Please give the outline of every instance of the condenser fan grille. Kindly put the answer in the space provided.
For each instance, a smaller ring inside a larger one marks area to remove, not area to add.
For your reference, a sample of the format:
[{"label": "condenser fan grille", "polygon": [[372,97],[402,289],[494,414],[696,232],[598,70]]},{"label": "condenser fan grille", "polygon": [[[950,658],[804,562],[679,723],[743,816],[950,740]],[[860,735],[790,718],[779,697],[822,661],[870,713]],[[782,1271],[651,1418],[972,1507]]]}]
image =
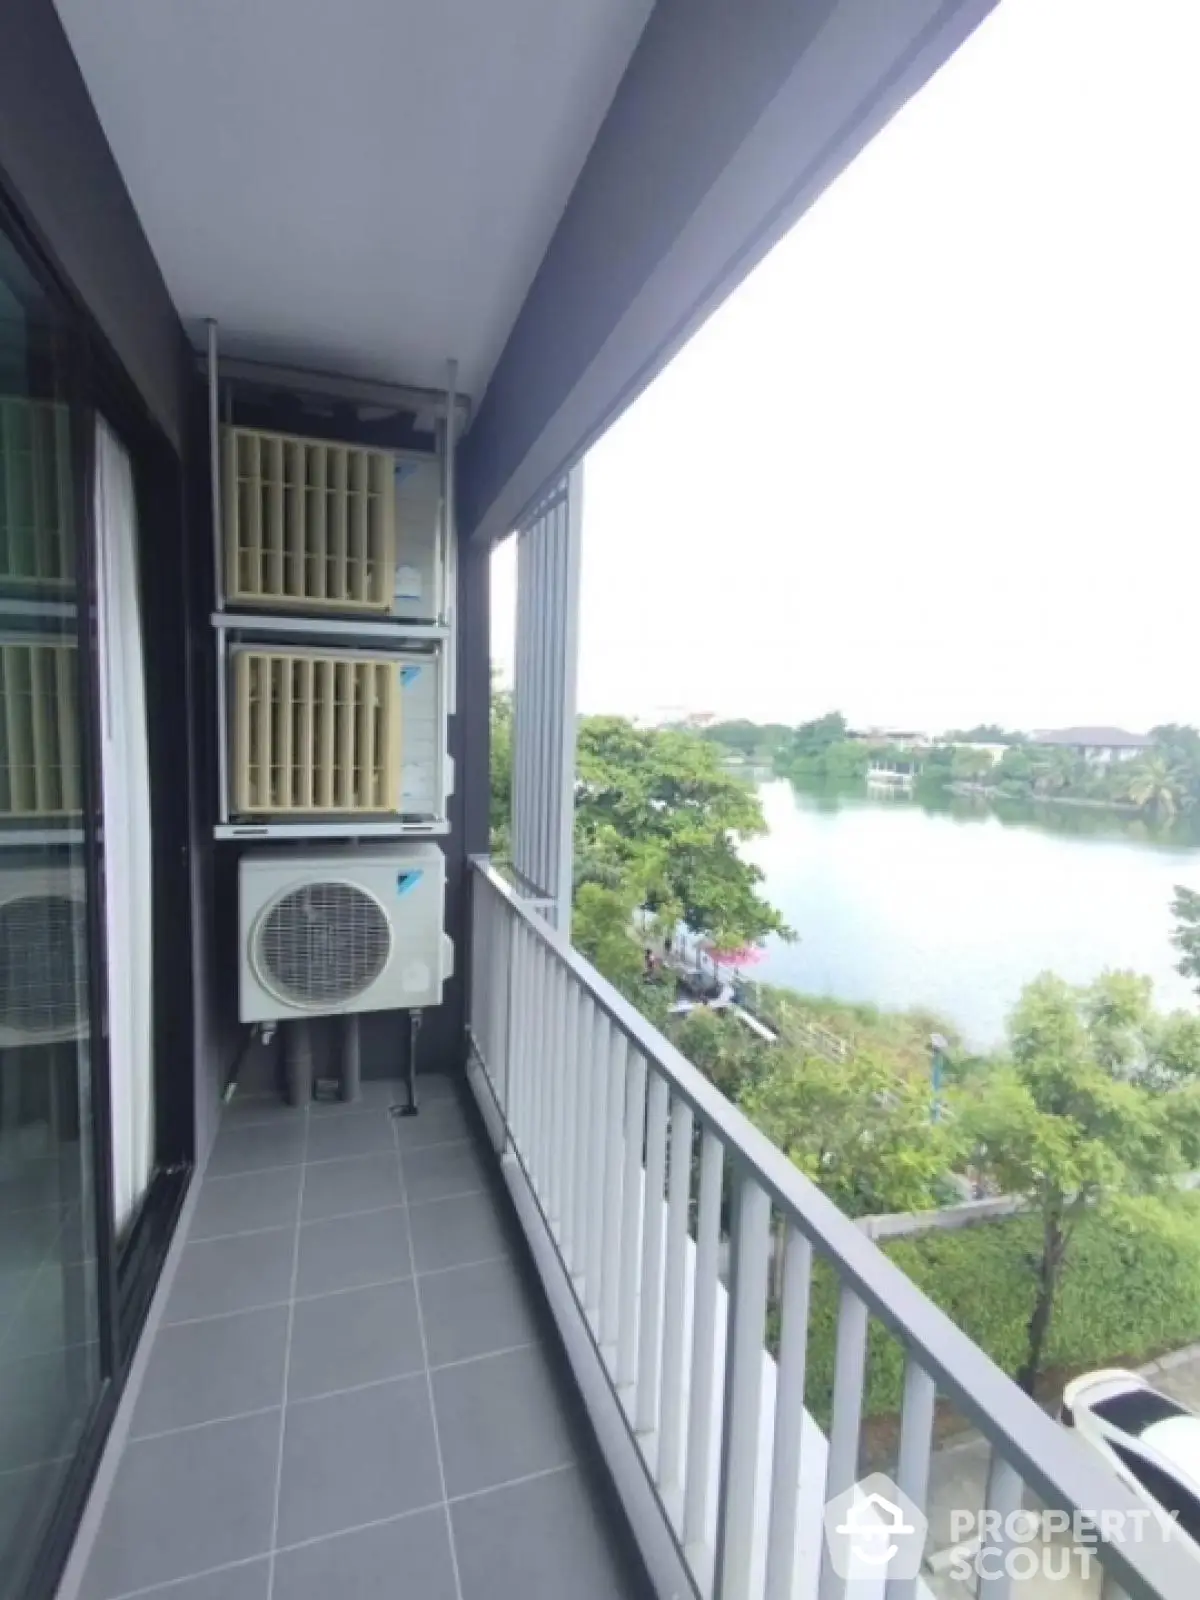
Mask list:
[{"label": "condenser fan grille", "polygon": [[59,1034],[79,1027],[83,1014],[83,986],[81,980],[85,934],[84,904],[66,895],[33,894],[15,898],[0,906],[0,1024],[33,1036]]},{"label": "condenser fan grille", "polygon": [[353,884],[331,882],[311,884],[288,892],[270,908],[261,921],[257,942],[257,962],[263,982],[282,999],[296,1005],[315,1009],[347,1003],[367,990],[383,971],[390,955],[391,933],[385,912],[371,895]]}]

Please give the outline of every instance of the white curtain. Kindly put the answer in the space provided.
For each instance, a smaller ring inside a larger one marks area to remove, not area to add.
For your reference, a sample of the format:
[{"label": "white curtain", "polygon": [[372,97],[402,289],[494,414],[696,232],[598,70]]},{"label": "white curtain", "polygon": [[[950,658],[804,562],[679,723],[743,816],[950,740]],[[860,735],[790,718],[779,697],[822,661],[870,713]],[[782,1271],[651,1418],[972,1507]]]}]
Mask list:
[{"label": "white curtain", "polygon": [[130,457],[102,419],[97,424],[95,487],[100,710],[102,731],[103,870],[105,887],[114,1194],[117,1232],[126,1228],[149,1183],[155,1157],[151,1017],[152,948],[151,939],[151,853],[148,748],[141,613],[138,578],[136,505]]}]

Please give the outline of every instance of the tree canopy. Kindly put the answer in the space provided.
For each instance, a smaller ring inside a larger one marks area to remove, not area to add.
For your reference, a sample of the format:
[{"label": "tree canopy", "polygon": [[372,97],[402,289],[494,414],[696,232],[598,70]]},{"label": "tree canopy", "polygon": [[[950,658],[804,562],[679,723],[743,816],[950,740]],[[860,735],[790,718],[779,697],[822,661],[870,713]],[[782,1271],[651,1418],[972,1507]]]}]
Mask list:
[{"label": "tree canopy", "polygon": [[1037,1290],[1020,1381],[1031,1393],[1040,1367],[1062,1276],[1080,1217],[1109,1196],[1150,1191],[1200,1161],[1200,1033],[1189,1016],[1163,1020],[1153,1012],[1151,981],[1131,973],[1107,973],[1089,987],[1074,987],[1047,973],[1027,985],[1009,1021],[1008,1055],[962,1099],[959,1110],[959,1128],[973,1151],[973,1164],[990,1178],[998,1191],[1023,1196],[1041,1222],[1041,1250],[1035,1265]]},{"label": "tree canopy", "polygon": [[581,862],[589,873],[606,866],[614,868],[637,896],[637,901],[671,924],[678,920],[721,947],[755,943],[770,933],[787,933],[781,915],[758,894],[762,873],[738,854],[738,842],[766,831],[761,806],[752,788],[723,768],[717,749],[695,735],[677,731],[638,728],[617,716],[582,718],[578,732],[574,838]]}]

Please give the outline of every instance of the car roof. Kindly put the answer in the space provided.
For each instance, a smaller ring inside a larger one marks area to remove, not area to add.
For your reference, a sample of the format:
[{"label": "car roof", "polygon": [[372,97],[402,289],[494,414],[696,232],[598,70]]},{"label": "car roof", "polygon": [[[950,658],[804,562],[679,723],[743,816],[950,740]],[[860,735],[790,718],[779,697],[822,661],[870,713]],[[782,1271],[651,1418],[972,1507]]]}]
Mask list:
[{"label": "car roof", "polygon": [[1186,1408],[1149,1386],[1133,1389],[1119,1389],[1103,1387],[1085,1397],[1085,1402],[1101,1420],[1135,1437],[1146,1437],[1150,1429],[1177,1418],[1188,1419]]},{"label": "car roof", "polygon": [[1175,1417],[1152,1424],[1141,1436],[1141,1442],[1152,1450],[1160,1460],[1170,1466],[1196,1494],[1200,1494],[1200,1419],[1188,1413],[1182,1413]]}]

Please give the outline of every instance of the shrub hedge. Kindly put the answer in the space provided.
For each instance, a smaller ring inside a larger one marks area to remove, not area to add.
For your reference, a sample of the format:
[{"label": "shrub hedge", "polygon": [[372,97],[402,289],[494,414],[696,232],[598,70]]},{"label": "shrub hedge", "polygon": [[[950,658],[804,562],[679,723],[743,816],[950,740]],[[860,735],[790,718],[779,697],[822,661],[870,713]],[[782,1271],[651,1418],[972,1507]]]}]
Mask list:
[{"label": "shrub hedge", "polygon": [[[1200,1339],[1200,1191],[1166,1198],[1121,1198],[1081,1221],[1057,1299],[1044,1365],[1078,1371],[1104,1365],[1133,1365]],[[1017,1217],[974,1225],[954,1232],[936,1231],[887,1243],[885,1253],[1007,1372],[1014,1375],[1023,1360],[1034,1293],[1033,1263],[1039,1250],[1039,1224],[1034,1217]],[[808,1399],[815,1416],[827,1419],[832,1388],[838,1290],[832,1272],[819,1262],[814,1272],[809,1329]],[[903,1391],[904,1351],[897,1341],[872,1318],[864,1414],[871,1416],[898,1412]]]}]

